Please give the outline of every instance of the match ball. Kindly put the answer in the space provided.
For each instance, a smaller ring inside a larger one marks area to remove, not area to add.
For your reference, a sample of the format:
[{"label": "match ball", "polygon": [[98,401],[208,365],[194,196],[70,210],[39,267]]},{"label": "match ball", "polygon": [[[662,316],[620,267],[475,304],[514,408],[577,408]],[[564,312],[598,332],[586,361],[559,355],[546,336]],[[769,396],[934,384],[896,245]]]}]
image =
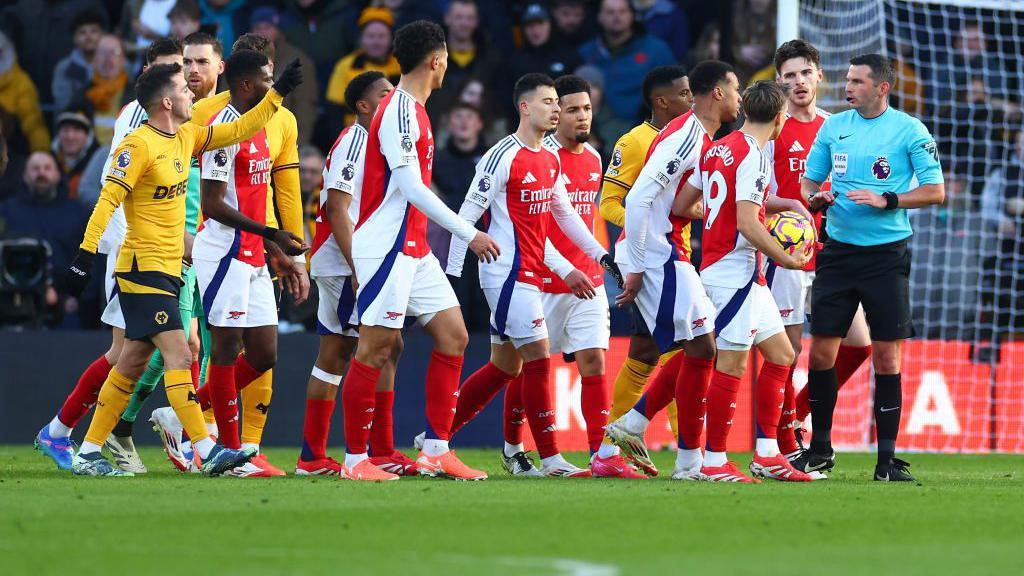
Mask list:
[{"label": "match ball", "polygon": [[817,242],[817,234],[814,224],[803,215],[793,211],[787,211],[774,214],[766,221],[766,226],[769,232],[778,244],[789,254],[797,254],[799,251],[809,255]]}]

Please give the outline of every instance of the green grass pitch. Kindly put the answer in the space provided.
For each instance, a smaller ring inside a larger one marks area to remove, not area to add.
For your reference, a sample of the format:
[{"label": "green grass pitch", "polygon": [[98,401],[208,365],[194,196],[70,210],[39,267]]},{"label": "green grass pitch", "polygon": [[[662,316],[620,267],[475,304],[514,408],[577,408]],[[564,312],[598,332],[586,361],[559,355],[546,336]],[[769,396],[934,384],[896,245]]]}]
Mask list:
[{"label": "green grass pitch", "polygon": [[[971,575],[1020,573],[1024,551],[1024,456],[909,455],[920,485],[870,483],[872,454],[839,454],[839,466],[830,480],[809,485],[767,484],[751,486],[675,482],[663,477],[647,481],[512,479],[498,465],[496,450],[464,450],[459,455],[468,463],[492,472],[487,482],[461,483],[437,479],[406,479],[386,484],[360,484],[324,478],[210,479],[173,472],[160,451],[146,448],[141,454],[152,472],[136,479],[77,478],[56,470],[49,460],[23,446],[0,447],[0,568],[4,574],[355,574],[483,574],[612,576],[619,574],[828,574]],[[270,461],[290,470],[296,449],[269,449]],[[661,470],[670,471],[674,455],[665,451],[654,456]],[[583,464],[583,454],[570,454],[571,461]],[[734,455],[743,467],[750,455]]]}]

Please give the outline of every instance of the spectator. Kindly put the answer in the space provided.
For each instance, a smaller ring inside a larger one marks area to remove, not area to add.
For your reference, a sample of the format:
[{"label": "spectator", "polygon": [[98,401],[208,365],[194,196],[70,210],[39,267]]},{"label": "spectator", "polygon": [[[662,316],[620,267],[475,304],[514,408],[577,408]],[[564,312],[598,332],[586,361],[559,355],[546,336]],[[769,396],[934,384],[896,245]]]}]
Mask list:
[{"label": "spectator", "polygon": [[591,40],[596,35],[594,27],[588,18],[585,0],[554,0],[551,12],[554,28],[553,36],[568,45],[578,47]]},{"label": "spectator", "polygon": [[615,116],[625,121],[628,126],[638,123],[642,118],[642,81],[647,72],[655,67],[675,63],[671,51],[661,40],[645,34],[637,34],[634,14],[628,0],[602,0],[598,20],[601,30],[599,37],[581,47],[580,52],[584,62],[595,66],[603,72],[605,85],[604,94],[604,103]]},{"label": "spectator", "polygon": [[298,128],[298,144],[307,144],[311,139],[315,130],[316,117],[319,106],[319,92],[315,67],[310,57],[288,42],[279,27],[280,18],[277,10],[271,7],[262,7],[254,11],[251,18],[252,32],[272,42],[274,47],[273,63],[275,72],[283,71],[290,62],[298,58],[303,68],[303,82],[285,98],[284,105],[295,115]]},{"label": "spectator", "polygon": [[14,46],[5,34],[0,31],[0,123],[9,143],[11,156],[25,156],[30,151],[46,151],[51,138],[43,118],[36,87],[30,77],[19,65]]},{"label": "spectator", "polygon": [[693,48],[689,53],[686,63],[686,69],[690,69],[699,62],[705,60],[719,60],[721,55],[721,33],[717,21],[713,21],[706,25]]},{"label": "spectator", "polygon": [[358,34],[355,24],[358,15],[356,3],[348,0],[290,0],[289,6],[282,16],[282,30],[286,38],[295,46],[307,54],[315,64],[318,78],[323,79],[329,77],[339,55],[349,53],[353,48],[348,39],[355,38]]},{"label": "spectator", "polygon": [[128,74],[122,41],[117,35],[105,34],[100,39],[93,62],[93,76],[90,84],[85,91],[85,99],[94,109],[94,128],[97,140],[108,146],[112,139],[117,116],[123,104],[132,98],[132,91],[128,84]]},{"label": "spectator", "polygon": [[21,65],[38,90],[38,100],[44,111],[52,110],[53,97],[51,91],[51,83],[53,72],[58,62],[73,51],[72,23],[81,12],[95,12],[104,17],[104,29],[108,29],[108,14],[101,0],[18,0],[15,4],[7,9],[5,27],[20,56]]},{"label": "spectator", "polygon": [[304,211],[307,243],[311,243],[315,233],[315,221],[319,207],[319,196],[325,162],[323,154],[317,147],[310,145],[301,146],[299,151],[300,169],[300,190]]},{"label": "spectator", "polygon": [[353,111],[343,112],[343,123],[337,120],[345,104],[345,91],[350,81],[361,73],[368,71],[380,71],[396,85],[401,72],[398,62],[391,52],[392,40],[393,15],[387,8],[371,8],[364,9],[358,20],[359,32],[359,47],[351,53],[341,58],[333,68],[326,90],[325,99],[333,108],[327,114],[333,120],[329,138],[333,138],[341,128],[354,122],[355,118]]},{"label": "spectator", "polygon": [[153,40],[168,36],[170,32],[169,12],[173,9],[176,0],[126,0],[124,4],[120,15],[117,33],[122,39],[128,53],[134,58],[138,58],[141,66],[145,50]]},{"label": "spectator", "polygon": [[932,93],[929,102],[934,109],[948,102],[955,94],[956,87],[963,87],[973,78],[977,77],[983,80],[986,91],[997,105],[1004,105],[1010,95],[1011,87],[1007,85],[1009,77],[999,55],[989,51],[986,35],[980,23],[972,21],[962,23],[960,32],[953,40],[954,50],[936,54],[936,75],[931,81]]},{"label": "spectator", "polygon": [[494,86],[495,73],[500,66],[499,55],[490,48],[480,29],[480,20],[477,4],[472,0],[452,0],[445,15],[444,22],[447,30],[448,66],[442,87],[433,93],[427,104],[427,109],[432,121],[441,125],[440,120],[458,98],[458,90],[469,77],[479,78],[486,86]]},{"label": "spectator", "polygon": [[675,2],[671,0],[632,0],[632,5],[637,14],[637,20],[643,24],[648,33],[664,41],[670,48],[677,61],[684,61],[690,47],[690,25],[686,12]]},{"label": "spectator", "polygon": [[733,23],[734,38],[733,47],[733,54],[736,60],[735,66],[741,85],[745,84],[755,73],[770,63],[773,57],[776,43],[774,4],[769,0],[746,0],[735,8]]},{"label": "spectator", "polygon": [[68,197],[73,200],[78,200],[79,185],[86,167],[100,147],[94,136],[91,123],[87,115],[81,111],[71,110],[62,113],[58,116],[55,124],[57,134],[52,145],[52,150],[59,163],[68,192]]},{"label": "spectator", "polygon": [[23,180],[16,195],[0,204],[0,235],[26,235],[46,241],[51,249],[51,265],[58,292],[63,288],[63,276],[77,253],[88,216],[83,206],[67,197],[67,190],[62,184],[57,161],[49,151],[33,152],[27,160]]},{"label": "spectator", "polygon": [[[569,73],[580,65],[581,61],[577,50],[552,37],[552,25],[548,11],[540,4],[530,4],[522,15],[523,47],[515,52],[506,64],[507,73],[504,78],[513,82],[527,73],[537,72],[546,74],[554,78]],[[506,112],[510,120],[518,120],[518,113],[509,100]],[[501,93],[511,92],[510,88],[506,87]]]},{"label": "spectator", "polygon": [[482,136],[484,124],[480,110],[476,106],[463,102],[456,102],[449,113],[446,129],[448,136],[447,143],[435,154],[433,184],[438,194],[452,210],[456,212],[460,209],[474,174],[476,164],[488,148]]},{"label": "spectator", "polygon": [[100,38],[104,32],[104,18],[96,12],[82,12],[75,19],[72,25],[72,32],[74,48],[69,55],[59,61],[54,68],[51,87],[55,110],[64,110],[77,98],[81,97],[86,87],[90,84],[93,74],[92,63]]},{"label": "spectator", "polygon": [[242,10],[246,5],[246,0],[199,0],[199,4],[202,14],[202,24],[213,26],[216,30],[214,34],[225,48],[224,58],[227,58],[230,52],[230,48],[238,36],[244,31],[245,21],[244,17],[246,12]]},{"label": "spectator", "polygon": [[201,26],[201,10],[195,0],[177,0],[174,6],[168,14],[168,18],[170,26],[170,35],[180,41],[189,35],[200,30]]},{"label": "spectator", "polygon": [[[482,141],[489,146],[508,134],[505,116],[497,113],[497,106],[494,100],[494,91],[492,85],[485,85],[480,79],[473,77],[468,77],[462,86],[457,87],[456,103],[463,103],[468,104],[479,110],[483,120]],[[447,121],[440,123],[442,127],[437,135],[436,145],[440,148],[446,144],[448,136],[447,127]]]}]

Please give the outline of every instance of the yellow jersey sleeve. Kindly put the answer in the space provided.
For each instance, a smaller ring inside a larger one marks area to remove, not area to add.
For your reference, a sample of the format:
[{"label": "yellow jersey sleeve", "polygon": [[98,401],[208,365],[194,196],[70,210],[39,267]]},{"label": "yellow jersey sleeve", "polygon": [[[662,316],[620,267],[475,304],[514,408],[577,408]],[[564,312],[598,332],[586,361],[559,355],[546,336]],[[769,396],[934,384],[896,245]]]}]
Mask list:
[{"label": "yellow jersey sleeve", "polygon": [[276,90],[270,89],[261,101],[254,107],[233,122],[215,124],[208,126],[201,126],[191,123],[185,124],[179,128],[179,133],[185,132],[186,140],[191,139],[193,156],[199,156],[207,150],[215,150],[236,144],[253,136],[264,127],[281,105],[283,98]]},{"label": "yellow jersey sleeve", "polygon": [[280,133],[281,140],[278,154],[273,160],[273,167],[271,171],[274,203],[280,216],[282,228],[300,238],[304,238],[303,223],[303,212],[300,186],[298,148],[297,140],[298,136],[297,122],[293,114],[285,108],[277,113],[283,115]]},{"label": "yellow jersey sleeve", "polygon": [[614,148],[612,158],[605,173],[602,183],[599,211],[603,218],[621,228],[625,223],[625,216],[624,199],[642,169],[646,152],[631,134],[627,133],[618,140]]},{"label": "yellow jersey sleeve", "polygon": [[150,162],[148,147],[142,138],[129,134],[118,147],[113,157],[98,199],[88,222],[81,248],[89,252],[97,253],[99,242],[114,212],[122,203],[148,169]]},{"label": "yellow jersey sleeve", "polygon": [[212,96],[198,100],[193,105],[191,123],[203,127],[207,126],[211,118],[226,107],[230,101],[230,92],[225,90]]}]

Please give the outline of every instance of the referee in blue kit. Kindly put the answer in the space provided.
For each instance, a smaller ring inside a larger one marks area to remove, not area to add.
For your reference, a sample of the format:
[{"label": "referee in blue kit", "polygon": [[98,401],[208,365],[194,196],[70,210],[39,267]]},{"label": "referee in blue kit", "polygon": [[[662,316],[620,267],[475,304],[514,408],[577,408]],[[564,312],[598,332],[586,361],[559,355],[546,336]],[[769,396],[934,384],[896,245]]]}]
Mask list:
[{"label": "referee in blue kit", "polygon": [[[815,210],[828,206],[827,241],[818,255],[811,300],[811,345],[809,355],[809,401],[813,420],[811,448],[792,464],[805,472],[828,471],[836,463],[831,444],[832,419],[838,392],[835,362],[841,339],[846,335],[859,304],[863,306],[870,330],[875,378],[874,405],[878,458],[874,476],[875,481],[914,481],[906,462],[894,457],[900,421],[902,396],[900,368],[902,340],[914,335],[909,298],[910,255],[907,244],[912,232],[907,210],[943,203],[945,190],[935,141],[921,121],[890,106],[888,98],[897,78],[890,61],[879,54],[870,54],[851,58],[845,94],[852,109],[830,116],[822,126],[808,156],[801,189]],[[831,191],[819,190],[831,174]]]}]

